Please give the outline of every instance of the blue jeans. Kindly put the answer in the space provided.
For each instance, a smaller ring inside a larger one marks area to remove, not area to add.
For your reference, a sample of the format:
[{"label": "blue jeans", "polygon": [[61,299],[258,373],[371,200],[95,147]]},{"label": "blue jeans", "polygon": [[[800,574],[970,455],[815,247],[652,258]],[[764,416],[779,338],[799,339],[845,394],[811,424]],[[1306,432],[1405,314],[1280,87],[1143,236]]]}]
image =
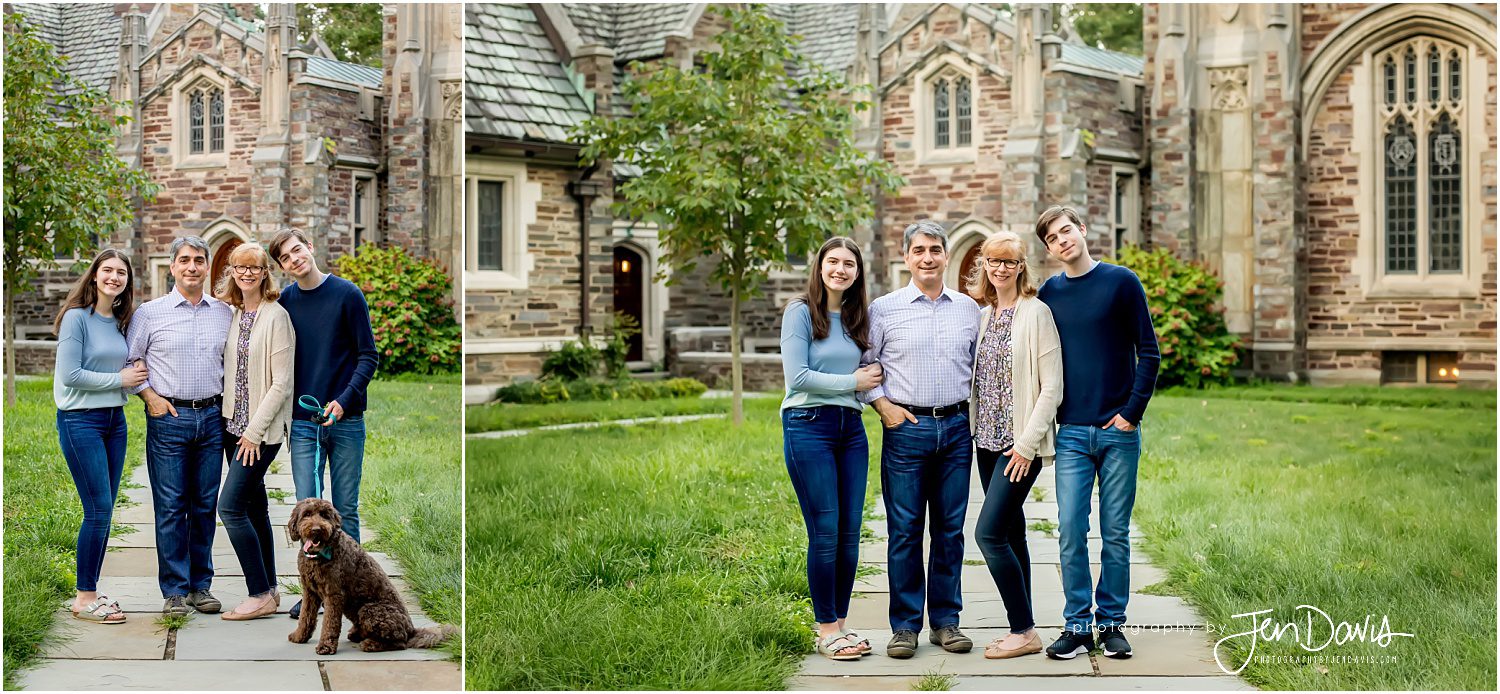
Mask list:
[{"label": "blue jeans", "polygon": [[222,469],[222,420],[220,406],[196,409],[177,407],[178,416],[147,417],[147,467],[152,489],[156,530],[159,584],[164,597],[185,596],[190,592],[209,589],[213,578],[212,545],[216,528],[215,513]]},{"label": "blue jeans", "polygon": [[227,428],[223,431],[222,446],[228,468],[219,499],[219,515],[243,571],[249,595],[256,596],[270,590],[277,582],[274,558],[275,534],[269,519],[267,495],[263,477],[282,444],[260,444],[259,449],[260,459],[252,465],[247,466],[236,460],[240,437],[229,432]]},{"label": "blue jeans", "polygon": [[868,469],[868,444],[860,412],[844,406],[825,405],[782,410],[785,460],[808,532],[807,573],[815,620],[820,623],[832,623],[847,616],[857,566]]},{"label": "blue jeans", "polygon": [[58,410],[56,420],[60,446],[83,506],[83,520],[78,533],[76,548],[76,589],[80,591],[96,591],[111,527],[112,510],[118,496],[125,459],[127,440],[127,425],[122,406],[76,410]]},{"label": "blue jeans", "polygon": [[[942,418],[918,416],[916,424],[906,420],[894,428],[884,429],[881,457],[882,494],[886,508],[889,529],[888,568],[890,583],[889,619],[893,630],[921,631],[924,597],[930,625],[937,628],[958,624],[962,603],[960,579],[964,550],[963,527],[968,498],[972,451],[968,415],[961,414]],[[924,523],[930,518],[931,546],[927,577],[924,573],[922,552]]]},{"label": "blue jeans", "polygon": [[[331,501],[342,518],[341,529],[356,540],[360,540],[359,527],[358,503],[365,439],[365,426],[362,414],[336,421],[332,426],[321,426],[309,420],[292,420],[289,447],[295,492],[298,500],[316,496],[314,489],[317,447],[321,446],[321,455],[331,483]],[[329,489],[318,480],[320,489]]]},{"label": "blue jeans", "polygon": [[[1061,425],[1056,438],[1056,490],[1059,513],[1059,539],[1062,579],[1065,596],[1065,629],[1077,632],[1089,630],[1091,621],[1101,629],[1125,624],[1129,590],[1129,523],[1135,500],[1138,465],[1141,452],[1140,429],[1131,432],[1081,425]],[[1099,525],[1102,542],[1101,572],[1097,587],[1091,592],[1091,574],[1087,543],[1091,497],[1096,476],[1099,483],[1100,511]]]}]

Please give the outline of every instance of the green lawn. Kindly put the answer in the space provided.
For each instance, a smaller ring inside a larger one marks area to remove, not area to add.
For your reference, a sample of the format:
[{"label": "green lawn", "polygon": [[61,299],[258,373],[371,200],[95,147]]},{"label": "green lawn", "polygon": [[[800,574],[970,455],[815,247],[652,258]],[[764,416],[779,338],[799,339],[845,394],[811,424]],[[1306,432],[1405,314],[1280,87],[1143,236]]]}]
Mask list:
[{"label": "green lawn", "polygon": [[[1251,664],[1243,674],[1252,684],[1269,689],[1493,689],[1496,684],[1496,447],[1494,391],[1387,390],[1374,407],[1369,392],[1344,392],[1355,404],[1309,404],[1275,401],[1299,394],[1336,402],[1342,389],[1243,388],[1234,401],[1210,395],[1155,398],[1149,411],[1136,514],[1149,553],[1170,575],[1162,589],[1186,596],[1211,623],[1225,628],[1215,639],[1251,630],[1248,620],[1231,616],[1270,608],[1277,624],[1316,617],[1314,647],[1328,638],[1328,623],[1298,605],[1316,606],[1336,622],[1362,623],[1369,614],[1374,628],[1388,615],[1390,631],[1415,634],[1414,638],[1395,637],[1386,648],[1360,641],[1329,645],[1322,656],[1394,656],[1397,662],[1349,663]],[[1259,641],[1256,656],[1308,655],[1289,632],[1282,642]],[[1228,641],[1226,658],[1233,667],[1246,660],[1249,638]],[[1435,401],[1466,403],[1452,408],[1421,407]]]},{"label": "green lawn", "polygon": [[534,404],[494,403],[466,407],[465,430],[470,433],[528,428],[550,425],[622,419],[729,412],[730,398],[667,398],[647,401],[635,400],[601,401],[568,403],[562,406]]},{"label": "green lawn", "polygon": [[[1136,515],[1149,552],[1170,578],[1150,591],[1181,594],[1230,633],[1246,630],[1232,615],[1273,607],[1279,620],[1290,620],[1301,603],[1320,607],[1338,622],[1388,615],[1392,631],[1414,633],[1382,650],[1371,644],[1329,645],[1323,655],[1396,655],[1395,664],[1251,664],[1243,673],[1251,683],[1268,688],[1493,688],[1495,681],[1495,392],[1252,387],[1212,393],[1182,392],[1161,395],[1151,405]],[[805,534],[783,464],[775,401],[749,401],[743,429],[718,421],[536,434],[518,439],[471,441],[468,460],[468,687],[475,689],[777,689],[810,649],[810,610],[803,569]],[[551,408],[558,421],[599,419],[606,413],[575,404]],[[1256,655],[1291,655],[1303,652],[1289,641],[1259,645]],[[877,421],[867,413],[874,461],[878,460]],[[1243,659],[1244,648],[1223,654],[1232,665]]]},{"label": "green lawn", "polygon": [[[7,689],[12,688],[15,672],[37,658],[42,640],[47,633],[59,605],[73,594],[75,582],[75,545],[83,511],[58,442],[51,380],[17,382],[17,405],[4,407],[4,612],[4,681]],[[126,407],[129,443],[124,480],[128,480],[132,469],[143,460],[145,425],[141,407]]]},{"label": "green lawn", "polygon": [[[462,535],[462,428],[460,422],[462,387],[456,378],[438,377],[408,377],[398,381],[379,380],[371,384],[367,416],[367,437],[361,493],[361,518],[375,527],[379,536],[370,548],[388,553],[401,560],[405,580],[414,588],[424,611],[438,622],[462,626],[462,562],[460,542]],[[455,659],[461,657],[463,645],[456,639],[442,646]]]},{"label": "green lawn", "polygon": [[[362,493],[364,519],[381,534],[374,547],[396,556],[406,569],[406,579],[417,590],[423,607],[434,619],[453,624],[461,624],[461,556],[457,538],[461,537],[460,411],[461,387],[455,378],[432,381],[373,382]],[[83,513],[58,446],[50,380],[18,382],[18,405],[5,408],[4,477],[4,661],[6,686],[12,685],[14,672],[35,658],[61,601],[71,594],[74,583],[74,544]],[[126,409],[130,432],[125,478],[143,459],[145,427],[141,406],[133,402]],[[446,648],[457,657],[461,647],[456,643]]]},{"label": "green lawn", "polygon": [[778,689],[811,647],[811,615],[804,570],[805,533],[782,457],[777,400],[748,400],[746,425],[738,430],[725,420],[533,434],[519,439],[471,440],[468,455],[468,626],[467,683],[470,689]]}]

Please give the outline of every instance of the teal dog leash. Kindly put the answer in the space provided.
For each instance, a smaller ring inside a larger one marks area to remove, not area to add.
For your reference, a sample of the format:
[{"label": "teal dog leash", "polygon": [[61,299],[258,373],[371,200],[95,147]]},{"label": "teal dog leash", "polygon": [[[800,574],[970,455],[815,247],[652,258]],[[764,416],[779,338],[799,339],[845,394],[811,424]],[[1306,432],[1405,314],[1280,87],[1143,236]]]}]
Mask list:
[{"label": "teal dog leash", "polygon": [[[315,443],[314,478],[314,498],[321,498],[322,492],[323,460],[321,454],[321,430],[322,424],[314,418],[314,423],[320,426],[314,439]],[[323,415],[325,408],[316,398],[310,395],[303,395],[298,398],[298,405],[303,409]],[[338,417],[328,417],[336,422]]]}]

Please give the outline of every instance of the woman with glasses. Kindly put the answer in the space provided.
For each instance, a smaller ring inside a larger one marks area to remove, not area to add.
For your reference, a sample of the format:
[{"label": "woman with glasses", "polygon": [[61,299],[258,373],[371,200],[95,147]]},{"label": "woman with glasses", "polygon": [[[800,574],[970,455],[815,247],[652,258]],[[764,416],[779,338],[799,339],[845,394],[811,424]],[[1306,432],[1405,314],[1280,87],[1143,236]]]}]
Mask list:
[{"label": "woman with glasses", "polygon": [[280,607],[274,556],[275,537],[269,516],[264,476],[290,428],[295,337],[289,314],[276,301],[279,295],[270,277],[270,257],[260,245],[246,243],[236,248],[229,257],[230,272],[221,280],[216,294],[235,309],[224,351],[225,379],[223,399],[224,426],[223,445],[229,468],[219,499],[219,514],[244,573],[249,597],[232,610],[222,614],[222,620],[240,621],[273,615]]},{"label": "woman with glasses", "polygon": [[981,248],[980,259],[968,276],[967,291],[982,307],[970,405],[970,420],[985,499],[977,522],[976,539],[1007,611],[1011,633],[987,645],[985,658],[1009,658],[1040,652],[1043,647],[1035,628],[1031,599],[1030,565],[1023,504],[1042,467],[1054,461],[1054,424],[1062,393],[1063,375],[1060,342],[1050,309],[1037,298],[1027,265],[1024,242],[1016,233],[1002,230],[989,238]]}]

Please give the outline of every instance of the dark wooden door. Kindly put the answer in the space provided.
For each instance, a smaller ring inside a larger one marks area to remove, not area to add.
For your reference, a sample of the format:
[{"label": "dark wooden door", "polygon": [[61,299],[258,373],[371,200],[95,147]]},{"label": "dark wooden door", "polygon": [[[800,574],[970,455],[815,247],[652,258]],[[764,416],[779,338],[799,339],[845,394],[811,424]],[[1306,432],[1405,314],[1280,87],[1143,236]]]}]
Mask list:
[{"label": "dark wooden door", "polygon": [[614,270],[613,301],[614,311],[632,316],[643,330],[631,338],[627,359],[631,361],[639,361],[643,359],[643,331],[644,327],[643,296],[645,288],[643,269],[643,260],[640,254],[629,248],[621,246],[614,249]]}]

